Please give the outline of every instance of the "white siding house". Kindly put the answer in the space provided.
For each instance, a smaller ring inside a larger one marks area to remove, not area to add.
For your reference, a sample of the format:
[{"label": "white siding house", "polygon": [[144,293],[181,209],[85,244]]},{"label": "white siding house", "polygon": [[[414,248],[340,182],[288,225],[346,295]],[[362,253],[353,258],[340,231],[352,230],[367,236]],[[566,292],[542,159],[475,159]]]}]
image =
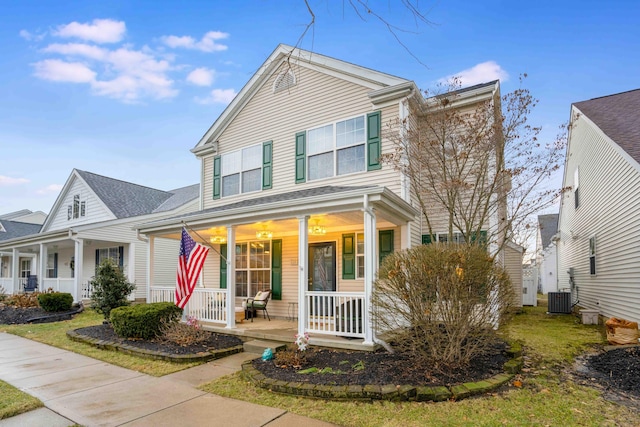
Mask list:
[{"label": "white siding house", "polygon": [[640,318],[640,246],[638,238],[640,234],[640,104],[640,89],[572,104],[571,112],[572,126],[568,143],[563,186],[572,188],[562,198],[559,223],[559,257],[558,276],[559,288],[571,289],[574,303],[584,308],[599,310],[599,315],[619,317],[638,322]]},{"label": "white siding house", "polygon": [[538,269],[539,289],[543,294],[559,291],[557,279],[557,257],[556,236],[558,229],[558,224],[559,214],[538,215],[538,224],[536,244],[536,265]]},{"label": "white siding house", "polygon": [[[159,190],[79,170],[74,169],[66,182],[43,225],[24,224],[20,226],[21,232],[8,239],[0,240],[1,284],[11,294],[22,290],[29,276],[34,277],[40,290],[51,289],[71,293],[76,301],[90,297],[91,291],[89,283],[95,273],[97,264],[104,258],[112,258],[121,268],[129,280],[137,285],[132,298],[147,299],[147,241],[140,237],[134,227],[139,223],[183,214],[197,209],[199,205],[199,184],[168,191]],[[174,241],[160,242],[156,249],[165,258],[164,269],[156,275],[166,282],[174,281],[177,264],[178,244]],[[19,230],[15,222],[11,224],[3,220],[10,230]],[[25,231],[26,226],[31,226],[31,232]]]},{"label": "white siding house", "polygon": [[[414,82],[318,54],[279,45],[191,151],[201,160],[201,210],[176,218],[146,223],[140,226],[140,232],[147,236],[151,248],[166,239],[180,240],[182,225],[186,223],[193,238],[211,246],[193,302],[202,320],[235,328],[234,309],[258,291],[271,290],[270,315],[285,318],[295,309],[298,333],[362,338],[364,345],[373,345],[373,329],[369,315],[369,303],[374,279],[380,261],[387,253],[421,244],[427,231],[422,224],[421,215],[412,199],[406,177],[391,166],[381,163],[380,156],[395,150],[390,135],[403,138],[403,123],[415,123],[426,103]],[[499,100],[499,83],[495,81],[461,90],[457,96],[462,105]],[[150,302],[173,297],[173,288],[152,277]],[[521,252],[516,249],[509,260],[517,263],[514,283],[521,296]],[[150,248],[152,271],[162,263]],[[345,316],[353,318],[354,322],[344,322]]]}]

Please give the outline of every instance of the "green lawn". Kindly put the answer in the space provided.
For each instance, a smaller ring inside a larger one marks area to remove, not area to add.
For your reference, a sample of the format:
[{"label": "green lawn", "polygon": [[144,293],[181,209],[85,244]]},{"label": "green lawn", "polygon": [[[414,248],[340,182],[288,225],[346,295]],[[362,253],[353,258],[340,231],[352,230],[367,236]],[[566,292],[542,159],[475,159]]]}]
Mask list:
[{"label": "green lawn", "polygon": [[154,376],[161,376],[195,366],[201,363],[176,363],[165,361],[146,359],[125,354],[115,351],[102,350],[86,344],[72,341],[66,337],[66,330],[100,324],[104,317],[92,310],[88,309],[71,320],[59,322],[27,325],[0,325],[0,331],[3,331],[84,355],[116,365]]},{"label": "green lawn", "polygon": [[424,403],[402,403],[380,402],[367,403],[347,402],[331,402],[280,395],[258,388],[243,380],[239,374],[224,377],[203,386],[203,390],[224,396],[280,408],[299,414],[345,426],[495,426],[503,425],[518,426],[624,426],[640,424],[640,415],[620,406],[605,401],[597,391],[574,383],[562,375],[562,368],[567,367],[575,356],[589,347],[604,342],[597,326],[586,326],[578,323],[576,317],[568,315],[546,315],[546,307],[527,308],[513,319],[503,333],[511,339],[516,339],[524,343],[525,355],[528,359],[528,371],[517,377],[523,383],[521,388],[511,386],[498,392],[458,402]]},{"label": "green lawn", "polygon": [[36,398],[29,395],[0,380],[0,420],[14,416],[44,406],[42,402]]}]

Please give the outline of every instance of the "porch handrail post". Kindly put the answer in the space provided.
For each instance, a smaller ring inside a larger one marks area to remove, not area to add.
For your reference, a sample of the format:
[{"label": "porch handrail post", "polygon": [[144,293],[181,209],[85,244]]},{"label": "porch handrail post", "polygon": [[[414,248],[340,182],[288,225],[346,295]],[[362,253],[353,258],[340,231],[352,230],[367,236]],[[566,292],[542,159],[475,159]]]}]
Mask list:
[{"label": "porch handrail post", "polygon": [[13,281],[12,279],[13,294],[20,293],[19,284],[19,258],[20,256],[18,248],[12,248],[12,275]]},{"label": "porch handrail post", "polygon": [[298,240],[299,238],[298,257],[298,264],[299,268],[298,277],[298,334],[302,336],[305,332],[307,317],[306,299],[305,294],[307,289],[308,279],[308,224],[309,216],[298,217],[299,225]]},{"label": "porch handrail post", "polygon": [[365,195],[364,222],[365,265],[364,278],[364,285],[363,324],[365,337],[363,344],[368,345],[373,345],[373,327],[370,314],[373,283],[378,262],[376,254],[376,216],[374,211],[368,204],[368,200]]},{"label": "porch handrail post", "polygon": [[226,328],[235,328],[235,307],[236,285],[236,272],[235,237],[236,231],[235,226],[227,226],[227,253],[225,254],[227,265],[227,278],[226,313]]},{"label": "porch handrail post", "polygon": [[38,286],[40,291],[45,291],[46,289],[44,286],[44,280],[46,276],[48,257],[48,250],[46,245],[40,242],[39,247],[39,273],[38,271],[39,277]]}]

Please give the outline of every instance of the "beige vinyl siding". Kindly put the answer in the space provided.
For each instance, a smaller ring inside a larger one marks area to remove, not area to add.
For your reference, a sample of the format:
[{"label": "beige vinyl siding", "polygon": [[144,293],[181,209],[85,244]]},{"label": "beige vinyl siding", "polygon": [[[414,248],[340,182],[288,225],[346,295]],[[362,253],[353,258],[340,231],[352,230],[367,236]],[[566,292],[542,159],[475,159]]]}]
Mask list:
[{"label": "beige vinyl siding", "polygon": [[[316,127],[375,111],[367,95],[371,89],[300,66],[295,68],[297,84],[288,90],[274,94],[272,88],[275,75],[269,79],[232,122],[218,139],[220,155],[267,141],[273,141],[273,185],[271,190],[242,194],[217,200],[212,200],[212,155],[205,157],[203,163],[203,203],[205,209],[217,205],[231,203],[245,199],[327,185],[384,185],[400,195],[400,175],[387,165],[380,170],[364,172],[295,184],[295,134]],[[397,120],[399,108],[397,103],[382,109],[382,125],[384,131],[388,122]],[[390,142],[383,139],[382,149],[383,153],[391,150]]]},{"label": "beige vinyl siding", "polygon": [[522,263],[522,251],[509,245],[505,245],[503,250],[504,254],[505,269],[511,281],[514,291],[514,306],[518,308],[522,307],[523,280]]},{"label": "beige vinyl siding", "polygon": [[[69,191],[64,196],[58,210],[52,213],[53,220],[49,223],[47,228],[43,232],[63,229],[83,225],[115,219],[114,215],[106,209],[90,189],[80,180],[74,177],[73,181],[69,187]],[[73,197],[78,194],[80,195],[80,201],[86,201],[86,216],[75,219],[68,220],[67,214],[69,205],[73,206]]]},{"label": "beige vinyl siding", "polygon": [[[640,205],[640,166],[581,114],[571,131],[571,140],[566,165],[564,186],[574,186],[574,170],[579,167],[580,206],[575,210],[573,191],[568,191],[562,199],[560,220],[559,224],[561,239],[559,246],[558,287],[570,289],[568,269],[573,267],[575,280],[574,297],[580,307],[599,310],[600,314],[607,317],[613,316],[640,322],[640,225],[639,209]],[[596,275],[591,275],[589,268],[589,239],[596,235]]]},{"label": "beige vinyl siding", "polygon": [[[153,281],[152,286],[165,287],[172,287],[176,285],[176,275],[180,241],[177,240],[164,238],[154,238],[153,247],[154,245],[153,264]],[[145,255],[146,253],[146,246],[145,248]]]}]

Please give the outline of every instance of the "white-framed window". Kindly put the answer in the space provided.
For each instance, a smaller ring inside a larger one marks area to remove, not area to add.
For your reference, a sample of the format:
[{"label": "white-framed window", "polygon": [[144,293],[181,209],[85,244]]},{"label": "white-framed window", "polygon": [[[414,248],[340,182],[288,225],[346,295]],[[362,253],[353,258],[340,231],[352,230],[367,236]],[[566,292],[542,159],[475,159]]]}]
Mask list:
[{"label": "white-framed window", "polygon": [[30,276],[31,272],[31,259],[24,259],[20,261],[20,277],[22,278],[26,278]]},{"label": "white-framed window", "polygon": [[104,248],[96,249],[96,269],[102,262],[104,260],[108,258],[112,260],[116,266],[123,267],[123,249],[120,247],[110,247],[108,248]]},{"label": "white-framed window", "polygon": [[80,194],[73,195],[73,201],[71,205],[68,205],[67,214],[67,220],[76,219],[86,216],[86,201],[81,199]]},{"label": "white-framed window", "polygon": [[365,258],[364,251],[365,253],[364,234],[362,233],[356,233],[356,278],[364,278],[365,272]]},{"label": "white-framed window", "polygon": [[271,290],[271,241],[249,241],[251,242],[236,243],[236,297],[252,297],[259,291]]},{"label": "white-framed window", "polygon": [[576,167],[575,171],[574,172],[574,186],[573,190],[574,196],[574,204],[576,210],[579,206],[580,204],[579,191],[579,167]]},{"label": "white-framed window", "polygon": [[262,190],[262,144],[258,144],[241,150],[222,155],[221,162],[222,197]]},{"label": "white-framed window", "polygon": [[308,130],[306,139],[308,180],[313,180],[358,172],[366,170],[366,153],[365,149],[366,137],[365,115],[336,122]]},{"label": "white-framed window", "polygon": [[595,276],[596,272],[596,238],[597,237],[593,236],[589,238],[589,258],[590,274]]}]

